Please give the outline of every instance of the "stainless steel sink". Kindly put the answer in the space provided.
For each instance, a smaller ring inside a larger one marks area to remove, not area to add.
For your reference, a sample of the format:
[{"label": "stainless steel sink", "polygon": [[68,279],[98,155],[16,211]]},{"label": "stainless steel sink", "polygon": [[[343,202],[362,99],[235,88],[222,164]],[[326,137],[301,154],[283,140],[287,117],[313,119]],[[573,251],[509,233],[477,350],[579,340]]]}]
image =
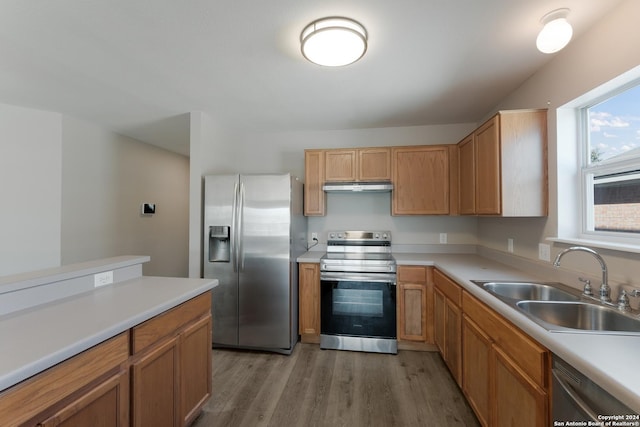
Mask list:
[{"label": "stainless steel sink", "polygon": [[516,306],[537,323],[551,331],[602,333],[630,335],[640,335],[640,320],[637,316],[625,314],[616,309],[591,303],[581,302],[519,301]]},{"label": "stainless steel sink", "polygon": [[502,297],[517,301],[528,300],[555,301],[579,301],[580,297],[578,293],[573,293],[568,290],[559,289],[560,284],[556,284],[552,285],[543,283],[523,282],[499,282],[495,281],[483,283],[482,287],[491,293]]}]

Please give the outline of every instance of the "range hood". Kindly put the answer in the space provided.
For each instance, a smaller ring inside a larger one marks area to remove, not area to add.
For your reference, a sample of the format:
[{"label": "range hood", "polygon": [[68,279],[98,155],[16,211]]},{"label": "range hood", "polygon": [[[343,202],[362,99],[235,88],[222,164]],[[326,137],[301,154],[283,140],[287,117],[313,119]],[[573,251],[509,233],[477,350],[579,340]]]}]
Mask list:
[{"label": "range hood", "polygon": [[393,187],[392,183],[388,181],[381,182],[337,182],[325,183],[322,188],[326,192],[388,192],[392,191]]}]

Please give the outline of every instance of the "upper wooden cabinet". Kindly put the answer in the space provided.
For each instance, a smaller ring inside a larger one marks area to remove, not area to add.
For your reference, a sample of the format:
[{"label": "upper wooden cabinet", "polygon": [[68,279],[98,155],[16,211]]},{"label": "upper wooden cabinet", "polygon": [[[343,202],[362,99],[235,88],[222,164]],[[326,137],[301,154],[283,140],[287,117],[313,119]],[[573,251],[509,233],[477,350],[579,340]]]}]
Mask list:
[{"label": "upper wooden cabinet", "polygon": [[387,181],[391,180],[391,148],[382,147],[380,148],[372,148],[358,149],[357,152],[357,169],[358,173],[357,178],[358,181]]},{"label": "upper wooden cabinet", "polygon": [[392,202],[392,215],[449,214],[449,148],[445,145],[433,145],[430,146],[392,147],[392,180],[394,187]]},{"label": "upper wooden cabinet", "polygon": [[326,200],[326,196],[322,188],[325,178],[325,150],[305,150],[305,171],[304,194],[304,215],[309,216],[321,216],[325,215]]},{"label": "upper wooden cabinet", "polygon": [[459,179],[458,204],[460,214],[492,215],[521,217],[546,216],[548,212],[547,137],[547,110],[515,110],[500,112],[486,122],[458,144],[458,175]]},{"label": "upper wooden cabinet", "polygon": [[458,197],[459,203],[458,208],[460,214],[476,214],[475,203],[475,151],[474,136],[472,133],[458,144],[458,172],[459,188]]},{"label": "upper wooden cabinet", "polygon": [[[304,212],[305,216],[324,216],[326,212],[326,195],[322,188],[324,182],[362,182],[391,181],[394,187],[392,199],[392,215],[430,215],[457,214],[457,157],[458,151],[456,145],[431,145],[429,146],[416,146],[340,149],[323,150],[319,149],[305,150],[305,179]],[[451,185],[456,185],[452,190]]]},{"label": "upper wooden cabinet", "polygon": [[325,150],[325,181],[330,182],[369,181],[387,181],[391,179],[391,170],[390,149],[385,147],[380,148],[344,149],[336,150]]},{"label": "upper wooden cabinet", "polygon": [[325,182],[387,181],[391,180],[391,148],[386,147],[378,148],[330,149],[311,149],[305,150],[305,178],[304,201],[304,216],[324,216],[326,212],[326,195],[322,188]]}]

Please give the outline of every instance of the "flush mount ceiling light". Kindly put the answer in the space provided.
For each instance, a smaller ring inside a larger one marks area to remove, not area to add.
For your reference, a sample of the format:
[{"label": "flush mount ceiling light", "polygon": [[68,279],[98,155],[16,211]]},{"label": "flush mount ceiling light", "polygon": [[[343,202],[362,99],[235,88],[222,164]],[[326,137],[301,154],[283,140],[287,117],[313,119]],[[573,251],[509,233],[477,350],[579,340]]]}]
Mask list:
[{"label": "flush mount ceiling light", "polygon": [[566,19],[570,11],[567,7],[561,9],[557,9],[543,16],[541,22],[544,26],[537,37],[536,44],[538,49],[544,53],[554,53],[565,47],[571,39],[573,32],[572,26]]},{"label": "flush mount ceiling light", "polygon": [[349,18],[337,17],[328,17],[314,21],[304,28],[300,36],[302,54],[307,59],[316,64],[326,66],[343,66],[348,65],[360,59],[367,50],[367,31],[361,24]]}]

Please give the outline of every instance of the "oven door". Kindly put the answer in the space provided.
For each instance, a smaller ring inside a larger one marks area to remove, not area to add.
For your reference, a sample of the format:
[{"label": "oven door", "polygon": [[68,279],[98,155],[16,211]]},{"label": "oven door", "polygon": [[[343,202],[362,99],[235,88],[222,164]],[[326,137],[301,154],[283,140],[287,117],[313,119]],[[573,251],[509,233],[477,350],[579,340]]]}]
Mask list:
[{"label": "oven door", "polygon": [[[321,342],[336,341],[327,338],[331,336],[352,337],[356,338],[392,341],[396,345],[396,279],[395,274],[378,273],[323,273],[321,275]],[[332,346],[327,348],[336,348]]]}]

